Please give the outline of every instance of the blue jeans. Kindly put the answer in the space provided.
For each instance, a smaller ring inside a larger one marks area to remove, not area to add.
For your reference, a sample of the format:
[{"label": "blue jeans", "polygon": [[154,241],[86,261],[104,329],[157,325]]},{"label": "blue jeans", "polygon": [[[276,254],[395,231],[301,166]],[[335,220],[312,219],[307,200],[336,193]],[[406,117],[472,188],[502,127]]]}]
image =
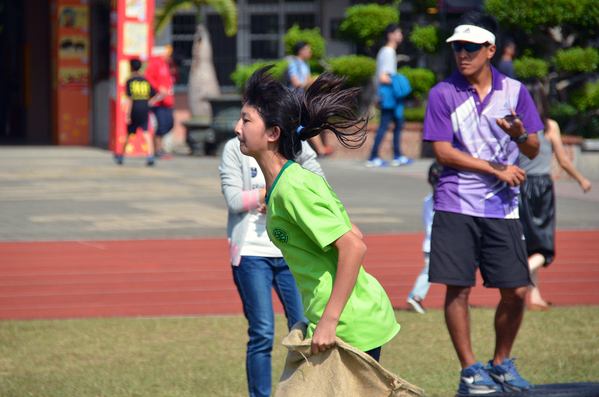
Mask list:
[{"label": "blue jeans", "polygon": [[388,126],[391,121],[394,121],[395,127],[393,140],[394,154],[394,158],[400,157],[400,137],[402,128],[406,118],[396,118],[394,109],[381,109],[381,113],[380,122],[372,152],[370,159],[372,160],[378,156],[379,147],[383,139]]},{"label": "blue jeans", "polygon": [[245,316],[249,321],[246,366],[249,394],[253,397],[270,396],[272,384],[271,367],[271,354],[274,336],[274,315],[272,301],[272,288],[274,288],[284,307],[289,329],[297,322],[301,321],[308,322],[303,315],[302,298],[296,286],[295,280],[283,258],[273,258],[250,256],[242,256],[239,266],[233,266],[233,277],[242,301]]},{"label": "blue jeans", "polygon": [[429,267],[430,253],[425,252],[424,256],[425,266],[423,270],[417,279],[413,289],[410,293],[409,298],[410,299],[417,295],[422,300],[424,300],[431,284],[428,280]]}]

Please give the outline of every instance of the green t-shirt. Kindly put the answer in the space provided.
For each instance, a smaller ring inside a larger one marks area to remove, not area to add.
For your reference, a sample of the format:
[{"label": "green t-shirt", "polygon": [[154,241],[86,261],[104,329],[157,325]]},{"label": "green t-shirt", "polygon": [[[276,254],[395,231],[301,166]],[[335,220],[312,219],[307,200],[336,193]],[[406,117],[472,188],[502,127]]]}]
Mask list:
[{"label": "green t-shirt", "polygon": [[[290,160],[285,165],[277,177],[265,200],[267,205],[267,231],[271,240],[281,251],[295,279],[303,300],[304,314],[309,321],[307,337],[311,337],[331,295],[338,265],[338,250],[331,244],[351,230],[350,221],[341,203],[324,178],[304,169]],[[363,351],[375,349],[390,341],[397,333],[400,327],[396,320],[390,300],[379,282],[361,267],[353,290],[341,315],[336,334],[344,341]]]}]

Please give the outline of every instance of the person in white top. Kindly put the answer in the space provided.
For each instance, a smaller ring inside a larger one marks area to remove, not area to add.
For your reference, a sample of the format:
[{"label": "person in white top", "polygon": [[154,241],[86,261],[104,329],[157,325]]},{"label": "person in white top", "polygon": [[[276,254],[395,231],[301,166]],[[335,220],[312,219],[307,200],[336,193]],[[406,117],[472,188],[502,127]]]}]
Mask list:
[{"label": "person in white top", "polygon": [[426,313],[421,303],[425,298],[430,286],[428,279],[428,275],[430,254],[430,240],[434,211],[434,202],[433,198],[440,175],[443,171],[443,167],[435,161],[430,165],[428,176],[428,182],[432,188],[432,193],[426,196],[424,200],[423,207],[422,217],[425,227],[425,238],[423,243],[424,261],[425,266],[421,273],[418,277],[412,290],[409,295],[407,302],[412,310],[422,314]]},{"label": "person in white top", "polygon": [[[221,185],[229,211],[227,230],[231,259],[233,277],[241,299],[245,316],[249,322],[246,366],[249,395],[253,397],[267,397],[271,395],[272,378],[271,371],[271,355],[274,339],[274,317],[272,297],[273,287],[284,308],[289,330],[297,322],[304,321],[302,299],[293,276],[280,250],[271,242],[266,231],[265,186],[265,178],[256,160],[252,157],[243,155],[240,149],[240,141],[234,137],[225,146],[220,167]],[[324,177],[322,170],[316,159],[316,154],[307,143],[303,141],[301,154],[296,160],[302,167]]]},{"label": "person in white top", "polygon": [[[377,61],[375,83],[377,92],[380,85],[388,85],[392,84],[392,76],[397,75],[397,48],[403,41],[403,36],[402,29],[396,24],[390,24],[385,30],[386,44],[379,51],[377,55]],[[379,148],[388,126],[391,121],[395,123],[394,136],[394,158],[391,163],[392,166],[406,165],[410,164],[414,161],[401,154],[400,147],[400,135],[405,120],[396,116],[394,109],[385,109],[381,108],[381,114],[379,126],[370,158],[366,163],[366,167],[380,167],[388,164],[379,157]]]}]

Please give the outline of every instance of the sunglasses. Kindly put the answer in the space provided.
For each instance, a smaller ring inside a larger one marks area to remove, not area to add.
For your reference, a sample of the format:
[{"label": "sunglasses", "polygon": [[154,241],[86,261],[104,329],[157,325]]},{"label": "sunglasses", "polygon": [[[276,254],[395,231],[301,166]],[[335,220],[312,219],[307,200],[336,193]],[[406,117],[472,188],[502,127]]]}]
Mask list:
[{"label": "sunglasses", "polygon": [[463,49],[467,50],[466,51],[466,52],[471,53],[479,51],[483,45],[483,44],[472,43],[470,42],[466,42],[454,41],[456,42],[452,42],[452,46],[455,52],[459,52]]}]

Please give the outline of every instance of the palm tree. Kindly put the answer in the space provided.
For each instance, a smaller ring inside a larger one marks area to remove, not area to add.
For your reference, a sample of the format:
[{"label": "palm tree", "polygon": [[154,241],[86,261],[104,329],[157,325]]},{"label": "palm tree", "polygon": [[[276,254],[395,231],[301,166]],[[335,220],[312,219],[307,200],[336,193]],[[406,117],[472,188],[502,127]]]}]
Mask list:
[{"label": "palm tree", "polygon": [[213,62],[212,46],[209,33],[204,24],[201,10],[203,5],[207,5],[213,8],[222,18],[226,35],[230,37],[237,33],[237,8],[235,0],[167,0],[162,7],[157,9],[155,15],[155,34],[159,35],[170,22],[177,11],[194,10],[197,24],[192,48],[192,61],[188,84],[188,92],[190,109],[193,116],[212,116],[211,105],[203,98],[220,94],[220,89]]}]

